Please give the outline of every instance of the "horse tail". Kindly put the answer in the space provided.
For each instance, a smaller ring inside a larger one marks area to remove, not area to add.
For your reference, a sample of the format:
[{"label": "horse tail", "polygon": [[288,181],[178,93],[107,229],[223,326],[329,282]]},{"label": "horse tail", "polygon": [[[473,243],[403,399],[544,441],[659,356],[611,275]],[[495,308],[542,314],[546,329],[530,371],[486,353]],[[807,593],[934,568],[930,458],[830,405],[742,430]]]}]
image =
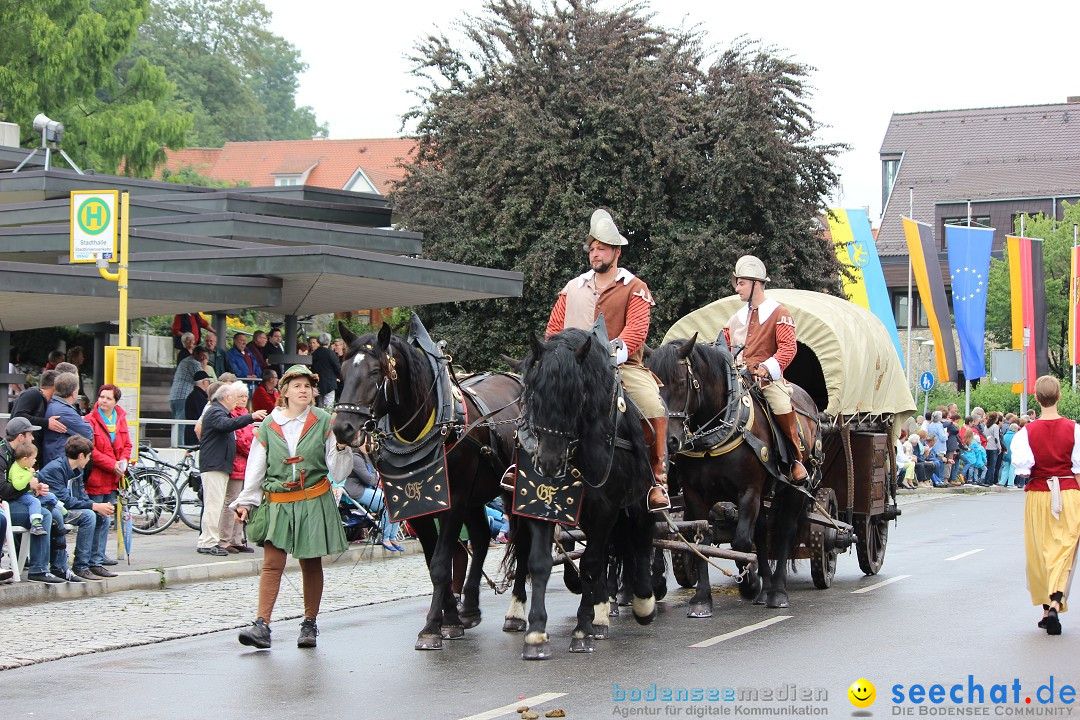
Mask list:
[{"label": "horse tail", "polygon": [[500,571],[504,576],[509,577],[513,575],[516,569],[517,534],[521,524],[516,516],[512,514],[509,517],[509,527],[506,537],[505,551],[504,556],[500,564]]}]

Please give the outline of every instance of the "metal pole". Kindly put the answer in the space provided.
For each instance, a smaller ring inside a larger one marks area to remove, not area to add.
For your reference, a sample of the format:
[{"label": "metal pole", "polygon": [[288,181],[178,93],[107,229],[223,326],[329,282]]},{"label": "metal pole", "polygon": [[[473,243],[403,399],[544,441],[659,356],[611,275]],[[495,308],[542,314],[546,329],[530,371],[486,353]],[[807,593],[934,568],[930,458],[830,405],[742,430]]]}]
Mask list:
[{"label": "metal pole", "polygon": [[[1079,244],[1080,246],[1080,225],[1074,224],[1074,251]],[[1075,363],[1072,366],[1072,388],[1075,393],[1077,378],[1077,367]],[[1075,317],[1076,308],[1074,304],[1069,310],[1071,317]],[[1072,287],[1073,295],[1077,292],[1078,288]],[[1080,333],[1080,328],[1074,328],[1074,333]]]},{"label": "metal pole", "polygon": [[[970,380],[968,370],[968,368],[964,367],[965,383],[965,418],[970,416]],[[967,202],[967,227],[971,228],[972,224],[971,209],[971,201],[970,198]]]},{"label": "metal pole", "polygon": [[[912,375],[913,377],[915,363],[912,362],[912,336],[913,314],[913,299],[912,295],[913,275],[913,269],[909,252],[908,273],[907,300],[907,353],[906,357],[908,366],[907,371],[909,382],[909,386],[913,384]],[[909,187],[909,212],[908,217],[913,219],[913,187]]]},{"label": "metal pole", "polygon": [[1022,364],[1023,368],[1022,381],[1022,388],[1020,396],[1020,414],[1024,416],[1027,412],[1027,401],[1028,397],[1027,386],[1028,381],[1027,358],[1027,353],[1030,337],[1030,329],[1025,327],[1023,330],[1023,345]]}]

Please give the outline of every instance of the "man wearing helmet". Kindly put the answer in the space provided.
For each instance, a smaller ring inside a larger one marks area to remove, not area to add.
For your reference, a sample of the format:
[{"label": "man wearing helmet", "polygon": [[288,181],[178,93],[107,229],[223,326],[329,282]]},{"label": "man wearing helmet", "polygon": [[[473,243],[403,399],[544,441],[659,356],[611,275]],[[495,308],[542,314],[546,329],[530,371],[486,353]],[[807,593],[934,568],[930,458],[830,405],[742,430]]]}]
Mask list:
[{"label": "man wearing helmet", "polygon": [[769,281],[764,263],[755,256],[745,255],[738,260],[733,275],[734,288],[741,300],[747,303],[728,322],[724,332],[730,347],[744,347],[735,362],[740,366],[745,366],[760,382],[764,396],[779,426],[791,440],[796,450],[796,460],[791,469],[792,481],[804,482],[808,476],[803,464],[803,450],[798,434],[797,419],[791,403],[792,388],[783,377],[783,372],[795,357],[797,347],[795,321],[787,309],[774,300],[764,297],[764,285]]},{"label": "man wearing helmet", "polygon": [[646,283],[618,265],[621,249],[627,243],[608,212],[599,208],[592,214],[589,234],[584,245],[591,269],[568,283],[560,292],[546,328],[546,336],[550,337],[569,327],[589,330],[602,312],[622,374],[623,386],[643,414],[642,427],[649,447],[654,483],[647,502],[651,511],[665,510],[671,506],[666,491],[667,412],[660,397],[657,380],[642,362],[644,344],[649,329],[651,308],[655,303]]}]

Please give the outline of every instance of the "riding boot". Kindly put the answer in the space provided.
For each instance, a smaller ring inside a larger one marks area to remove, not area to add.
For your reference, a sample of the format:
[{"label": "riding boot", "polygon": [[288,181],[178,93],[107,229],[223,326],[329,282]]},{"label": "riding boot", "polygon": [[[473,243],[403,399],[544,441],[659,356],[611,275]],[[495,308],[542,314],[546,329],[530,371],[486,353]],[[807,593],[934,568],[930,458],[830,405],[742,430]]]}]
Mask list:
[{"label": "riding boot", "polygon": [[650,512],[662,511],[670,508],[670,500],[667,493],[666,480],[667,417],[642,419],[642,426],[646,439],[652,434],[652,442],[648,445],[654,485],[650,490],[648,498],[648,508]]},{"label": "riding boot", "polygon": [[802,442],[799,436],[797,417],[794,411],[783,414],[778,414],[774,416],[779,426],[790,439],[795,449],[795,460],[791,464],[791,470],[792,482],[801,483],[807,479],[807,472],[802,463],[804,458]]}]

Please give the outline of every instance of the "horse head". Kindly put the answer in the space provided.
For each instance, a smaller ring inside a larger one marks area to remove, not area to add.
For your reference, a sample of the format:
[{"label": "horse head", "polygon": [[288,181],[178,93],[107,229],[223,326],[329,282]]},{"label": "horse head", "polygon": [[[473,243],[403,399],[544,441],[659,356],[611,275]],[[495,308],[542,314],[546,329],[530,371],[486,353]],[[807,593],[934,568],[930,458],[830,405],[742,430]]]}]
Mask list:
[{"label": "horse head", "polygon": [[584,430],[596,414],[591,414],[590,397],[594,401],[608,392],[611,388],[596,389],[597,363],[603,366],[606,362],[603,350],[592,341],[591,335],[579,330],[566,330],[547,342],[531,337],[531,352],[517,367],[523,373],[525,402],[522,412],[520,435],[538,473],[547,477],[563,477],[582,440]]},{"label": "horse head", "polygon": [[373,333],[358,336],[339,321],[339,331],[348,348],[341,364],[342,376],[342,389],[337,403],[333,429],[338,442],[353,444],[364,434],[374,431],[376,421],[387,413],[392,385],[398,380],[397,361],[394,355],[391,328],[385,322],[377,334]]}]

